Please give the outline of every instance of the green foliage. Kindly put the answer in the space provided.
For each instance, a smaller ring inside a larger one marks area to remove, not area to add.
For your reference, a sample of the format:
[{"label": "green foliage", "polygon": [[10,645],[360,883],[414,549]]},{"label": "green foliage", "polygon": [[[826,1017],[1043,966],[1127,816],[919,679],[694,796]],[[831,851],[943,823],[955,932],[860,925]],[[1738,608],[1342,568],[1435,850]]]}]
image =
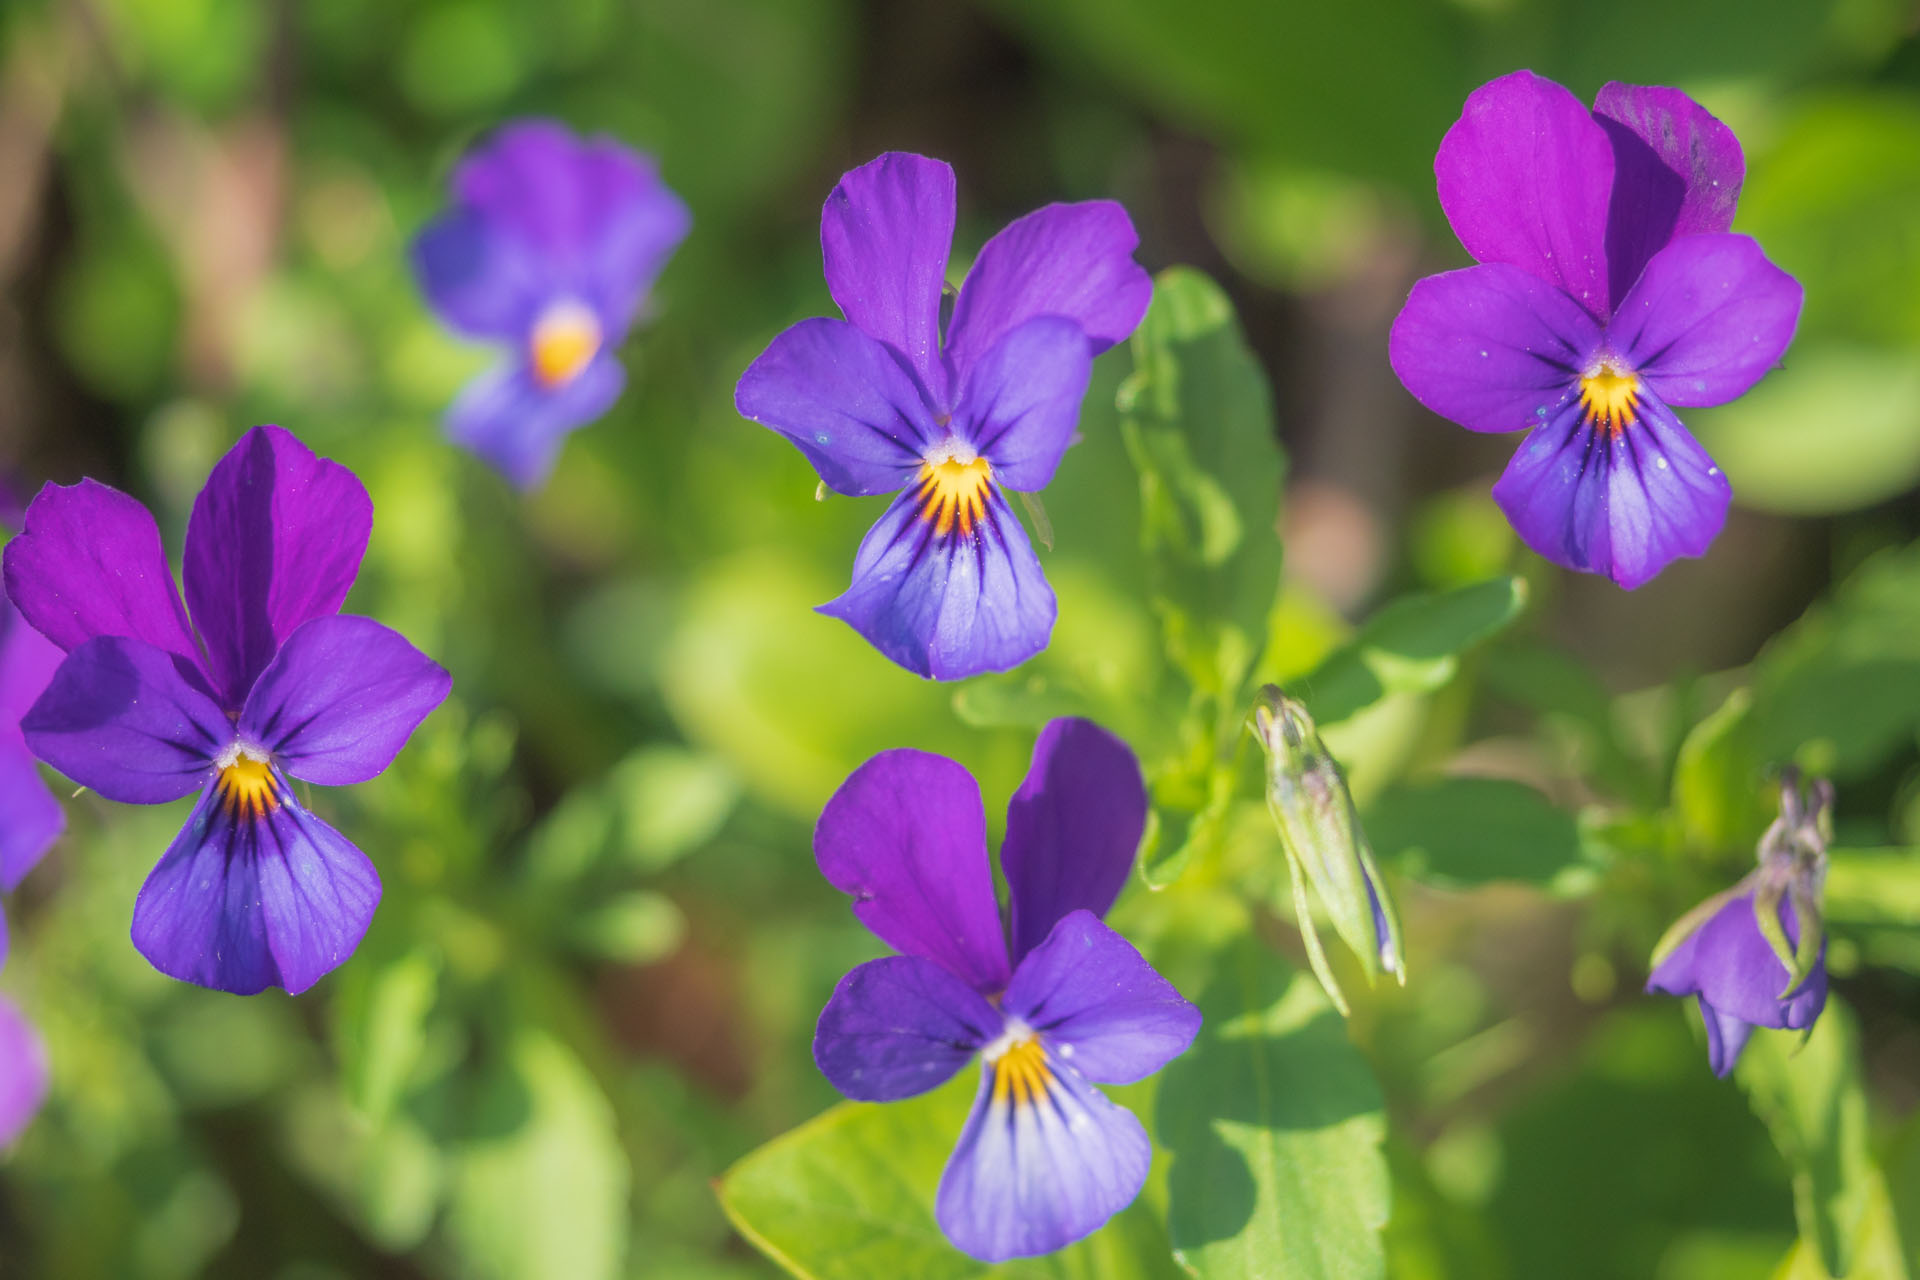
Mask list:
[{"label": "green foliage", "polygon": [[1389,788],[1364,813],[1366,829],[1378,855],[1402,874],[1430,883],[1460,888],[1506,879],[1550,887],[1580,865],[1582,848],[1576,819],[1530,786],[1504,779],[1461,777]]}]

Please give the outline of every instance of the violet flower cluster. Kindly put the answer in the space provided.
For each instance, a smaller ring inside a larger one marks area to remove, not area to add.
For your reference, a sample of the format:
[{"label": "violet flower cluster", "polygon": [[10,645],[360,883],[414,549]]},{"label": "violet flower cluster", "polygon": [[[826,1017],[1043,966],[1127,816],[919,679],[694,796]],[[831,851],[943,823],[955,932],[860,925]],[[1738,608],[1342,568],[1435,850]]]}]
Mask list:
[{"label": "violet flower cluster", "polygon": [[900,494],[859,545],[850,590],[818,611],[844,620],[891,660],[924,677],[951,679],[1017,666],[1046,647],[1056,618],[1056,599],[1006,493],[1044,490],[1073,439],[1094,356],[1133,333],[1150,302],[1152,282],[1131,256],[1139,241],[1125,210],[1112,201],[1054,204],[1014,221],[985,244],[948,310],[946,274],[956,216],[955,175],[945,162],[889,152],[843,176],[823,207],[821,235],[826,283],[845,320],[807,319],[781,333],[740,378],[735,398],[739,413],[786,436],[812,463],[826,487],[846,495]]},{"label": "violet flower cluster", "polygon": [[1820,779],[1802,796],[1797,774],[1789,770],[1782,782],[1781,813],[1759,842],[1758,867],[1735,886],[1707,900],[1676,922],[1656,948],[1648,992],[1695,998],[1707,1035],[1710,1067],[1720,1077],[1730,1074],[1756,1027],[1809,1031],[1824,1009],[1828,992],[1825,937],[1819,906],[1825,871],[1833,795],[1831,784]]},{"label": "violet flower cluster", "polygon": [[200,792],[193,814],[146,881],[134,908],[132,941],[156,968],[176,978],[246,995],[274,985],[302,992],[353,952],[370,922],[382,886],[367,856],[298,801],[290,777],[329,787],[366,781],[384,771],[418,724],[449,692],[450,676],[395,632],[372,620],[338,613],[357,573],[371,527],[372,505],[355,475],[274,426],[250,430],[216,466],[190,512],[184,558],[185,601],[175,586],[153,516],[133,498],[93,481],[44,488],[26,511],[25,528],[4,550],[5,588],[25,620],[67,654],[19,726],[37,757],[111,801],[159,804]]},{"label": "violet flower cluster", "polygon": [[1143,1080],[1185,1050],[1198,1032],[1201,1014],[1101,919],[1127,880],[1144,827],[1148,803],[1138,764],[1125,744],[1089,721],[1062,718],[1041,732],[1027,777],[1010,802],[1000,866],[1010,889],[1007,920],[997,907],[980,792],[966,769],[943,757],[913,750],[886,751],[856,770],[829,801],[814,833],[816,857],[824,877],[853,898],[853,912],[876,936],[903,954],[868,962],[847,973],[821,1015],[813,1050],[821,1071],[849,1099],[892,1102],[933,1089],[980,1055],[983,1071],[975,1103],[940,1183],[934,1213],[956,1247],[986,1262],[1053,1251],[1093,1232],[1137,1197],[1149,1170],[1152,1147],[1139,1121],[1092,1086]]},{"label": "violet flower cluster", "polygon": [[413,244],[413,267],[426,298],[445,323],[466,336],[502,345],[506,358],[467,387],[447,413],[449,437],[486,458],[513,484],[529,490],[546,480],[566,435],[606,414],[625,388],[625,372],[614,354],[639,315],[653,282],[691,226],[687,208],[661,180],[651,159],[605,136],[584,140],[552,122],[522,121],[508,125],[461,161],[452,176],[453,207],[421,231]]},{"label": "violet flower cluster", "polygon": [[1518,533],[1539,555],[1568,568],[1607,575],[1624,588],[1639,587],[1679,556],[1702,556],[1723,525],[1732,495],[1726,478],[1672,410],[1721,404],[1741,396],[1778,362],[1793,336],[1803,297],[1798,282],[1767,260],[1751,237],[1728,233],[1745,169],[1738,142],[1725,126],[1679,90],[1607,84],[1590,112],[1560,85],[1521,70],[1479,88],[1443,140],[1435,162],[1439,199],[1454,232],[1480,265],[1427,278],[1417,285],[1391,330],[1390,363],[1409,391],[1431,410],[1477,432],[1529,432],[1492,492]]}]

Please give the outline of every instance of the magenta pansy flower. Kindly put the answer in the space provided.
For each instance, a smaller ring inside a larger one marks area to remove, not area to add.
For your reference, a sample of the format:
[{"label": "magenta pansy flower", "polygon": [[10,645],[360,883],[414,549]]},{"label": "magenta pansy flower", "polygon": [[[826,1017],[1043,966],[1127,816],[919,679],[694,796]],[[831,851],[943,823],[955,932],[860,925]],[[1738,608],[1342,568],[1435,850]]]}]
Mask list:
[{"label": "magenta pansy flower", "polygon": [[1729,232],[1745,168],[1740,146],[1728,128],[1679,90],[1608,83],[1590,112],[1562,86],[1522,70],[1476,89],[1441,144],[1435,163],[1439,199],[1451,226],[1478,265],[1418,282],[1390,334],[1390,362],[1406,388],[1429,409],[1474,431],[1528,433],[1492,493],[1524,541],[1548,560],[1637,588],[1677,557],[1702,555],[1723,526],[1732,495],[1728,481],[1673,410],[1721,404],[1741,396],[1778,362],[1793,336],[1803,297],[1797,281],[1767,260],[1753,239]]},{"label": "magenta pansy flower", "polygon": [[1151,280],[1131,257],[1139,241],[1125,210],[1111,200],[1050,205],[1013,222],[986,243],[955,297],[948,298],[946,275],[956,215],[955,174],[945,162],[890,152],[845,175],[823,207],[821,235],[827,288],[846,319],[807,319],[781,333],[741,377],[735,395],[739,413],[784,435],[802,451],[828,488],[847,495],[900,494],[858,547],[849,591],[819,610],[844,620],[894,662],[925,677],[949,679],[1014,667],[1045,648],[1056,617],[1056,600],[1006,493],[1043,490],[1075,434],[1093,357],[1133,333],[1151,300]]},{"label": "magenta pansy flower", "polygon": [[59,835],[65,822],[62,808],[42,778],[20,729],[20,721],[44,690],[63,656],[60,650],[27,624],[4,596],[0,594],[0,893],[13,891]]},{"label": "magenta pansy flower", "polygon": [[[44,1044],[16,1006],[4,996],[0,996],[0,1148],[10,1144],[26,1128],[44,1101],[49,1085],[49,1063]],[[0,966],[4,966],[9,947],[8,931],[4,915],[0,915]]]},{"label": "magenta pansy flower", "polygon": [[935,1207],[939,1227],[958,1248],[986,1262],[1051,1252],[1091,1233],[1136,1198],[1148,1173],[1152,1149],[1140,1121],[1092,1086],[1143,1080],[1185,1050],[1198,1032],[1202,1015],[1101,919],[1127,880],[1144,826],[1147,802],[1138,763],[1124,743],[1086,720],[1064,719],[1049,723],[1037,743],[1030,772],[1010,803],[1000,866],[1010,889],[1005,923],[997,905],[980,790],[964,768],[943,757],[913,750],[885,751],[854,772],[826,805],[815,832],[815,852],[823,875],[853,898],[853,912],[873,933],[902,954],[861,964],[842,980],[819,1019],[813,1054],[822,1072],[847,1098],[891,1102],[932,1090],[979,1056],[983,1070],[976,1100],[940,1184]]},{"label": "magenta pansy flower", "polygon": [[691,226],[687,206],[662,182],[652,159],[605,136],[583,139],[553,121],[523,121],[506,125],[461,161],[452,177],[453,206],[419,233],[411,250],[416,276],[432,308],[456,332],[504,347],[505,359],[466,388],[448,412],[447,431],[455,441],[478,453],[521,489],[536,487],[547,478],[566,434],[606,414],[624,389],[625,372],[614,354],[638,317],[653,282]]},{"label": "magenta pansy flower", "polygon": [[358,571],[371,526],[372,505],[357,478],[277,427],[250,430],[215,467],[190,514],[184,553],[185,601],[176,589],[153,516],[133,498],[91,480],[44,488],[27,510],[24,530],[4,550],[5,587],[23,617],[67,655],[20,725],[36,756],[111,801],[160,804],[200,792],[193,814],[141,889],[134,911],[132,940],[157,969],[179,979],[241,994],[276,986],[300,993],[352,953],[370,922],[382,886],[367,856],[299,802],[289,778],[329,787],[365,781],[384,771],[415,728],[448,694],[451,678],[397,633],[370,619],[338,613]]}]

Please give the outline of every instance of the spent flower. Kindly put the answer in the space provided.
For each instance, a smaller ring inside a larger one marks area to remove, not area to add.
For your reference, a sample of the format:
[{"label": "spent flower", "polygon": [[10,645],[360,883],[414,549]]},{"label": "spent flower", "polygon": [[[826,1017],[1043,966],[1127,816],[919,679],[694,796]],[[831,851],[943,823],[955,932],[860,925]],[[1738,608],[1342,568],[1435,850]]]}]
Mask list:
[{"label": "spent flower", "polygon": [[482,456],[521,489],[537,487],[548,476],[566,434],[606,414],[624,389],[625,372],[614,354],[643,309],[650,287],[691,226],[687,207],[661,180],[652,159],[606,136],[583,139],[553,121],[520,121],[505,126],[461,161],[452,177],[453,206],[420,232],[411,248],[415,274],[430,304],[445,323],[466,336],[503,345],[507,357],[468,386],[450,408],[446,425],[451,438]]},{"label": "spent flower", "polygon": [[20,724],[27,744],[39,758],[110,800],[151,805],[201,793],[192,815],[147,880],[134,907],[132,941],[157,969],[179,979],[245,995],[276,985],[298,994],[352,954],[371,920],[382,886],[367,856],[295,798],[290,777],[327,787],[367,781],[384,771],[416,727],[449,693],[450,676],[397,633],[370,619],[337,613],[357,574],[371,526],[372,506],[357,477],[275,426],[250,430],[213,469],[190,514],[184,550],[184,601],[175,586],[153,516],[135,499],[91,480],[41,490],[4,554],[5,587],[24,619],[67,655]]},{"label": "spent flower", "polygon": [[1453,230],[1480,265],[1420,280],[1392,327],[1389,360],[1406,388],[1429,409],[1477,432],[1529,431],[1492,493],[1527,546],[1555,563],[1637,588],[1678,557],[1703,555],[1724,523],[1732,492],[1726,477],[1674,414],[1674,408],[1719,405],[1741,396],[1779,361],[1795,332],[1803,290],[1747,237],[1729,232],[1745,170],[1740,145],[1727,127],[1679,90],[1608,83],[1590,112],[1562,86],[1521,70],[1476,89],[1440,145],[1435,164],[1439,199]]},{"label": "spent flower", "polygon": [[1350,1009],[1333,975],[1314,925],[1308,887],[1361,965],[1370,985],[1385,971],[1404,986],[1406,973],[1398,916],[1367,841],[1340,767],[1323,743],[1307,708],[1271,684],[1262,688],[1251,726],[1267,754],[1267,799],[1288,863],[1297,920],[1313,971],[1342,1015]]},{"label": "spent flower", "polygon": [[1648,992],[1696,998],[1708,1038],[1710,1067],[1722,1078],[1732,1070],[1755,1027],[1809,1031],[1821,1013],[1827,998],[1826,941],[1820,907],[1831,828],[1832,786],[1825,780],[1815,780],[1803,795],[1797,772],[1788,769],[1782,780],[1780,814],[1758,843],[1758,867],[1737,884],[1699,905],[1673,925],[1655,949]]},{"label": "spent flower", "polygon": [[885,751],[856,770],[828,803],[815,830],[815,852],[823,875],[853,898],[853,913],[899,955],[863,963],[845,976],[820,1017],[814,1059],[830,1082],[850,1099],[891,1102],[931,1090],[981,1056],[979,1093],[939,1186],[935,1209],[940,1228],[959,1249],[986,1262],[1051,1252],[1091,1233],[1137,1197],[1149,1170],[1152,1148],[1139,1121],[1092,1086],[1143,1080],[1186,1049],[1199,1029],[1201,1014],[1101,919],[1126,882],[1145,823],[1147,801],[1138,763],[1124,743],[1088,721],[1062,718],[1042,731],[1028,775],[1010,802],[1000,865],[1010,891],[1005,925],[996,901],[981,795],[968,771],[945,757],[912,750]]},{"label": "spent flower", "polygon": [[843,176],[823,207],[821,232],[826,283],[846,319],[807,319],[782,332],[742,375],[735,394],[739,413],[786,436],[807,457],[828,489],[847,495],[899,494],[860,544],[848,592],[818,610],[847,622],[892,661],[925,677],[949,679],[1014,667],[1046,648],[1056,616],[1056,599],[1006,493],[1036,493],[1048,484],[1075,434],[1093,357],[1134,332],[1151,298],[1152,282],[1131,256],[1139,241],[1124,208],[1109,200],[1053,204],[1014,221],[985,243],[956,296],[946,293],[946,274],[956,215],[955,177],[948,164],[914,154],[887,153]]}]

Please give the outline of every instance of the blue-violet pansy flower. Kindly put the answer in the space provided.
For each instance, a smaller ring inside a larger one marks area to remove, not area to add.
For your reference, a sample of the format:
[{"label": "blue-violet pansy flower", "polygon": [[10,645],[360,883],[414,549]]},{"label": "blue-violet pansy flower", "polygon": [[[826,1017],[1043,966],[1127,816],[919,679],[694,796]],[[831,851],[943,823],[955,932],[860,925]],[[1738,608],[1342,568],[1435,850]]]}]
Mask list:
[{"label": "blue-violet pansy flower", "polygon": [[64,654],[23,620],[4,595],[0,593],[0,892],[11,892],[39,861],[64,827],[64,814],[57,800],[40,775],[35,759],[20,731],[20,721],[43,692]]},{"label": "blue-violet pansy flower", "polygon": [[519,488],[536,488],[549,474],[566,434],[606,414],[624,389],[625,373],[615,353],[640,314],[652,284],[690,228],[689,210],[661,179],[652,159],[606,136],[582,139],[555,122],[522,120],[503,127],[459,163],[452,177],[452,206],[419,233],[411,250],[416,276],[432,308],[452,329],[476,339],[503,345],[506,358],[463,390],[447,414],[449,436],[486,459]]},{"label": "blue-violet pansy flower", "polygon": [[1553,562],[1637,588],[1679,556],[1702,556],[1723,526],[1732,495],[1729,482],[1673,410],[1722,404],[1743,394],[1779,361],[1796,330],[1803,290],[1748,237],[1728,232],[1745,172],[1740,146],[1727,127],[1679,90],[1608,83],[1589,112],[1566,88],[1522,70],[1476,89],[1440,145],[1435,164],[1439,200],[1455,233],[1479,265],[1420,280],[1391,329],[1390,362],[1406,388],[1429,409],[1477,432],[1529,431],[1492,493],[1527,546]]},{"label": "blue-violet pansy flower", "polygon": [[829,882],[853,896],[852,911],[873,933],[902,954],[861,964],[844,977],[819,1019],[813,1054],[823,1074],[849,1099],[893,1102],[945,1083],[978,1054],[983,1064],[978,1095],[939,1186],[934,1212],[944,1234],[965,1253],[989,1261],[1047,1253],[1090,1234],[1135,1199],[1148,1173],[1152,1150],[1140,1121],[1092,1086],[1143,1080],[1189,1047],[1202,1015],[1101,919],[1127,880],[1144,826],[1147,800],[1138,764],[1125,744],[1086,720],[1062,719],[1049,724],[1038,739],[1030,772],[1010,803],[1000,866],[1009,886],[1009,916],[1004,926],[996,900],[980,790],[966,770],[947,758],[914,750],[888,750],[857,769],[826,805],[814,835],[818,865]]},{"label": "blue-violet pansy flower", "polygon": [[200,792],[191,817],[144,884],[134,907],[133,941],[153,965],[169,976],[232,992],[303,991],[353,952],[371,920],[382,886],[367,856],[298,801],[290,777],[327,787],[363,782],[383,772],[417,726],[449,692],[450,676],[397,633],[370,619],[337,613],[357,575],[371,526],[372,506],[357,477],[277,427],[250,430],[213,469],[189,516],[183,559],[184,602],[174,583],[155,520],[137,500],[95,481],[44,488],[26,511],[24,531],[4,549],[5,588],[25,620],[67,654],[20,727],[37,757],[112,801],[152,805]]},{"label": "blue-violet pansy flower", "polygon": [[1093,357],[1133,333],[1151,300],[1151,280],[1131,256],[1139,241],[1124,208],[1108,200],[1053,204],[1014,221],[985,243],[956,296],[947,298],[946,274],[956,215],[955,177],[948,164],[917,155],[890,152],[845,175],[823,207],[821,238],[828,291],[846,319],[805,319],[779,335],[741,377],[735,395],[739,413],[782,434],[801,450],[829,489],[849,496],[900,493],[858,547],[849,590],[819,611],[844,620],[895,663],[924,676],[945,680],[1015,667],[1045,648],[1056,617],[1056,599],[1006,494],[1044,489],[1074,436]]}]

